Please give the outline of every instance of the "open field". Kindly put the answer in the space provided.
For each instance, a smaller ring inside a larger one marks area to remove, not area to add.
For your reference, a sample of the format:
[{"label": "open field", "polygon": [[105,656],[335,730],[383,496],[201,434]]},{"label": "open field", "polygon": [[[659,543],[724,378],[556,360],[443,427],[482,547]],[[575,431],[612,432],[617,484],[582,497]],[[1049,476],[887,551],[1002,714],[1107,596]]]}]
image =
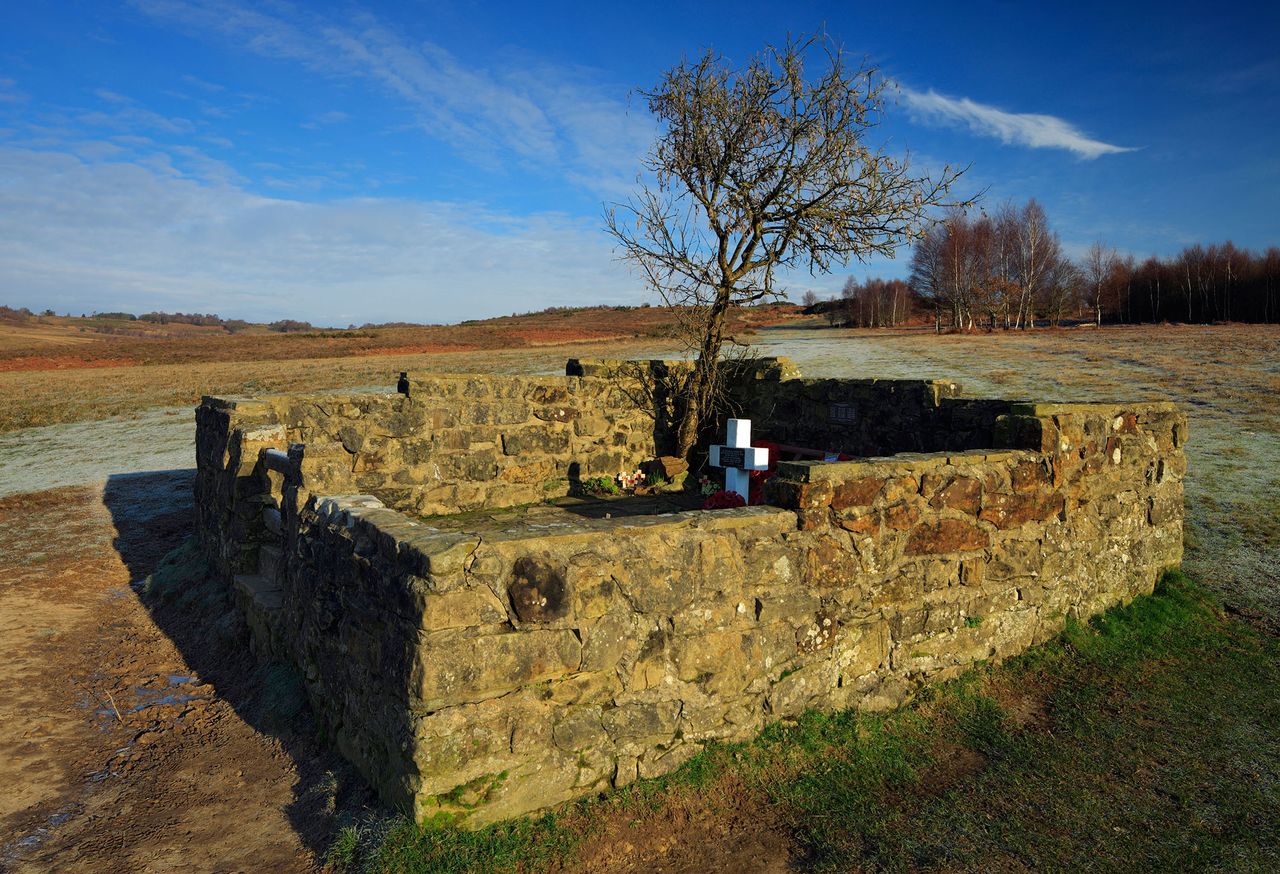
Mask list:
[{"label": "open field", "polygon": [[[189,531],[189,475],[180,471],[0,499],[0,644],[9,656],[0,689],[0,780],[11,788],[0,807],[0,870],[315,869],[324,861],[371,859],[383,870],[747,871],[820,870],[1268,870],[1280,860],[1280,442],[1280,329],[1256,326],[1162,327],[937,337],[922,331],[765,330],[754,338],[763,353],[793,356],[808,376],[953,377],[971,393],[1056,399],[1173,398],[1190,417],[1187,568],[1199,584],[1172,577],[1157,595],[1005,666],[983,669],[888,718],[816,717],[742,747],[712,749],[676,775],[541,820],[470,835],[420,833],[377,812],[365,790],[313,736],[286,679],[248,664],[218,600],[191,570],[170,562],[147,587],[141,582]],[[67,459],[102,457],[77,477],[136,471],[161,453],[155,434],[193,427],[185,409],[199,394],[389,385],[398,369],[557,372],[567,356],[670,355],[662,341],[633,336],[628,341],[509,349],[222,362],[214,361],[0,373],[0,489],[26,472],[69,467]],[[50,431],[16,430],[23,423],[67,423]]]},{"label": "open field", "polygon": [[[0,431],[128,414],[154,407],[194,406],[203,394],[235,394],[393,385],[399,370],[557,372],[572,354],[605,356],[671,354],[672,315],[662,307],[552,311],[445,327],[396,327],[278,334],[259,329],[231,335],[219,328],[127,322],[97,326],[101,329],[138,331],[137,336],[93,333],[98,319],[41,318],[34,324],[0,324]],[[732,329],[744,336],[765,325],[794,322],[798,315],[795,306],[754,307],[735,320]]]}]

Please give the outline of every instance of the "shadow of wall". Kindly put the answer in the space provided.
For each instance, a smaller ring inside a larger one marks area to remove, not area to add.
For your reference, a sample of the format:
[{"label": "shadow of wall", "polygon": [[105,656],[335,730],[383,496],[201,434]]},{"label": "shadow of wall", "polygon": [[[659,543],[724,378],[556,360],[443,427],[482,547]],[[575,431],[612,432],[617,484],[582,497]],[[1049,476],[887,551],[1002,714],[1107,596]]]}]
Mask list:
[{"label": "shadow of wall", "polygon": [[[297,835],[312,852],[322,856],[333,836],[332,818],[325,815],[332,800],[334,774],[342,775],[336,791],[364,803],[372,794],[346,762],[318,742],[294,672],[281,664],[257,661],[248,645],[248,629],[232,602],[231,589],[205,565],[197,549],[185,554],[180,550],[193,534],[195,468],[109,476],[101,497],[116,529],[112,544],[134,580],[133,590],[157,627],[172,641],[186,663],[253,731],[278,738],[300,776],[286,814]],[[181,585],[155,586],[156,577]]]}]

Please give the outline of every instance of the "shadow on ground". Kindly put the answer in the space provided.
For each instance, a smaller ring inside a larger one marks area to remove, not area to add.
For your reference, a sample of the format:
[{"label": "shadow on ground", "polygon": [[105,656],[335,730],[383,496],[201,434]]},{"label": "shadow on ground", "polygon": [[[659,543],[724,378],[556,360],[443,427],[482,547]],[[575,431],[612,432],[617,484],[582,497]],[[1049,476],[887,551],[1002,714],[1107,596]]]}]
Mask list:
[{"label": "shadow on ground", "polygon": [[377,799],[356,772],[319,736],[297,672],[279,662],[261,664],[249,650],[248,632],[224,585],[208,573],[189,539],[194,529],[193,468],[110,476],[102,494],[117,531],[112,543],[131,574],[133,590],[160,630],[176,645],[186,662],[255,733],[274,739],[291,761],[294,800],[284,812],[303,844],[320,860],[339,829],[371,814]]}]

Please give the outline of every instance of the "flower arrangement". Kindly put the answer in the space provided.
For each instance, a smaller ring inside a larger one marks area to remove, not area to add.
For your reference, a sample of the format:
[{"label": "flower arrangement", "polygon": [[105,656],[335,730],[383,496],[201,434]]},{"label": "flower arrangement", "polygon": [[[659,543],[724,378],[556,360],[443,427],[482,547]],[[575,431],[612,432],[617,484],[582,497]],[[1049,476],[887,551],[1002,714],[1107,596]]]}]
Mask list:
[{"label": "flower arrangement", "polygon": [[616,478],[619,488],[625,491],[631,491],[635,489],[637,485],[641,485],[645,483],[645,475],[640,469],[632,471],[625,471],[618,474]]},{"label": "flower arrangement", "polygon": [[725,509],[745,506],[746,504],[742,496],[733,491],[721,490],[708,495],[701,508],[705,510],[718,509]]},{"label": "flower arrangement", "polygon": [[713,482],[707,474],[703,474],[699,477],[698,484],[699,493],[705,496],[709,496],[719,491],[718,485]]}]

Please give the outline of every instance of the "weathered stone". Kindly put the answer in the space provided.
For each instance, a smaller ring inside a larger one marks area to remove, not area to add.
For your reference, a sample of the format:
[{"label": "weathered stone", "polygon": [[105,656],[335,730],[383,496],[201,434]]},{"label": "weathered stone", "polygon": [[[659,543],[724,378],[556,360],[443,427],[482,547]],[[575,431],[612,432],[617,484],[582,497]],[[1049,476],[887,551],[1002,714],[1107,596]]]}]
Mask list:
[{"label": "weathered stone", "polygon": [[831,505],[833,491],[831,483],[826,481],[802,484],[797,491],[795,506],[802,509],[811,509],[824,508]]},{"label": "weathered stone", "polygon": [[804,576],[807,584],[822,587],[830,587],[846,585],[854,580],[860,569],[856,554],[850,550],[840,541],[829,535],[818,535],[805,554]]},{"label": "weathered stone", "polygon": [[631,611],[619,610],[605,614],[583,630],[583,654],[582,667],[584,671],[600,671],[615,668],[637,639],[639,620]]},{"label": "weathered stone", "polygon": [[1010,495],[1009,494],[986,494],[979,518],[995,525],[1001,529],[1012,529],[1033,521],[1045,521],[1062,514],[1065,509],[1065,498],[1059,493],[1025,493]]},{"label": "weathered stone", "polygon": [[930,506],[936,509],[952,509],[971,514],[977,514],[980,506],[982,487],[981,483],[976,479],[968,476],[959,476],[954,478],[936,493],[930,502]]},{"label": "weathered stone", "polygon": [[425,592],[421,598],[422,608],[421,627],[429,631],[490,625],[506,622],[508,617],[503,605],[488,589],[477,588],[441,593]]},{"label": "weathered stone", "polygon": [[570,435],[563,431],[554,431],[543,428],[531,428],[520,431],[502,434],[502,446],[504,454],[510,456],[533,456],[540,453],[559,454],[567,452],[570,447]]},{"label": "weathered stone", "polygon": [[820,611],[807,623],[799,628],[796,633],[796,644],[799,651],[805,653],[813,653],[831,646],[838,630],[839,624],[834,613],[827,611]]},{"label": "weathered stone", "polygon": [[525,631],[467,637],[455,631],[440,632],[424,636],[414,663],[410,684],[413,706],[424,711],[436,710],[450,705],[481,700],[531,683],[564,675],[577,670],[581,661],[581,645],[571,630]]},{"label": "weathered stone", "polygon": [[880,515],[876,513],[867,513],[867,514],[850,518],[839,518],[838,523],[841,528],[859,535],[868,535],[873,534],[880,528]]},{"label": "weathered stone", "polygon": [[602,720],[602,709],[598,704],[568,708],[552,729],[552,736],[557,747],[567,752],[574,752],[585,749],[594,749],[600,747],[607,739]]},{"label": "weathered stone", "polygon": [[1153,497],[1149,499],[1148,521],[1152,525],[1162,525],[1172,520],[1181,519],[1183,514],[1183,508],[1180,494],[1166,497]]},{"label": "weathered stone", "polygon": [[900,531],[910,528],[918,522],[921,515],[919,507],[914,504],[902,503],[885,508],[882,515],[883,524],[893,530]]},{"label": "weathered stone", "polygon": [[936,521],[923,523],[912,530],[904,550],[907,555],[943,554],[961,551],[968,551],[985,548],[990,545],[990,537],[987,532],[970,523],[955,519],[941,519]]},{"label": "weathered stone", "polygon": [[681,706],[677,700],[654,703],[637,703],[621,705],[603,712],[602,725],[611,739],[617,741],[671,738],[676,729]]},{"label": "weathered stone", "polygon": [[1044,488],[1054,480],[1052,466],[1038,460],[1019,462],[1010,472],[1010,479],[1015,491],[1031,491]]},{"label": "weathered stone", "polygon": [[833,509],[840,510],[871,505],[880,494],[886,483],[886,479],[882,477],[862,477],[835,483],[831,503]]}]

